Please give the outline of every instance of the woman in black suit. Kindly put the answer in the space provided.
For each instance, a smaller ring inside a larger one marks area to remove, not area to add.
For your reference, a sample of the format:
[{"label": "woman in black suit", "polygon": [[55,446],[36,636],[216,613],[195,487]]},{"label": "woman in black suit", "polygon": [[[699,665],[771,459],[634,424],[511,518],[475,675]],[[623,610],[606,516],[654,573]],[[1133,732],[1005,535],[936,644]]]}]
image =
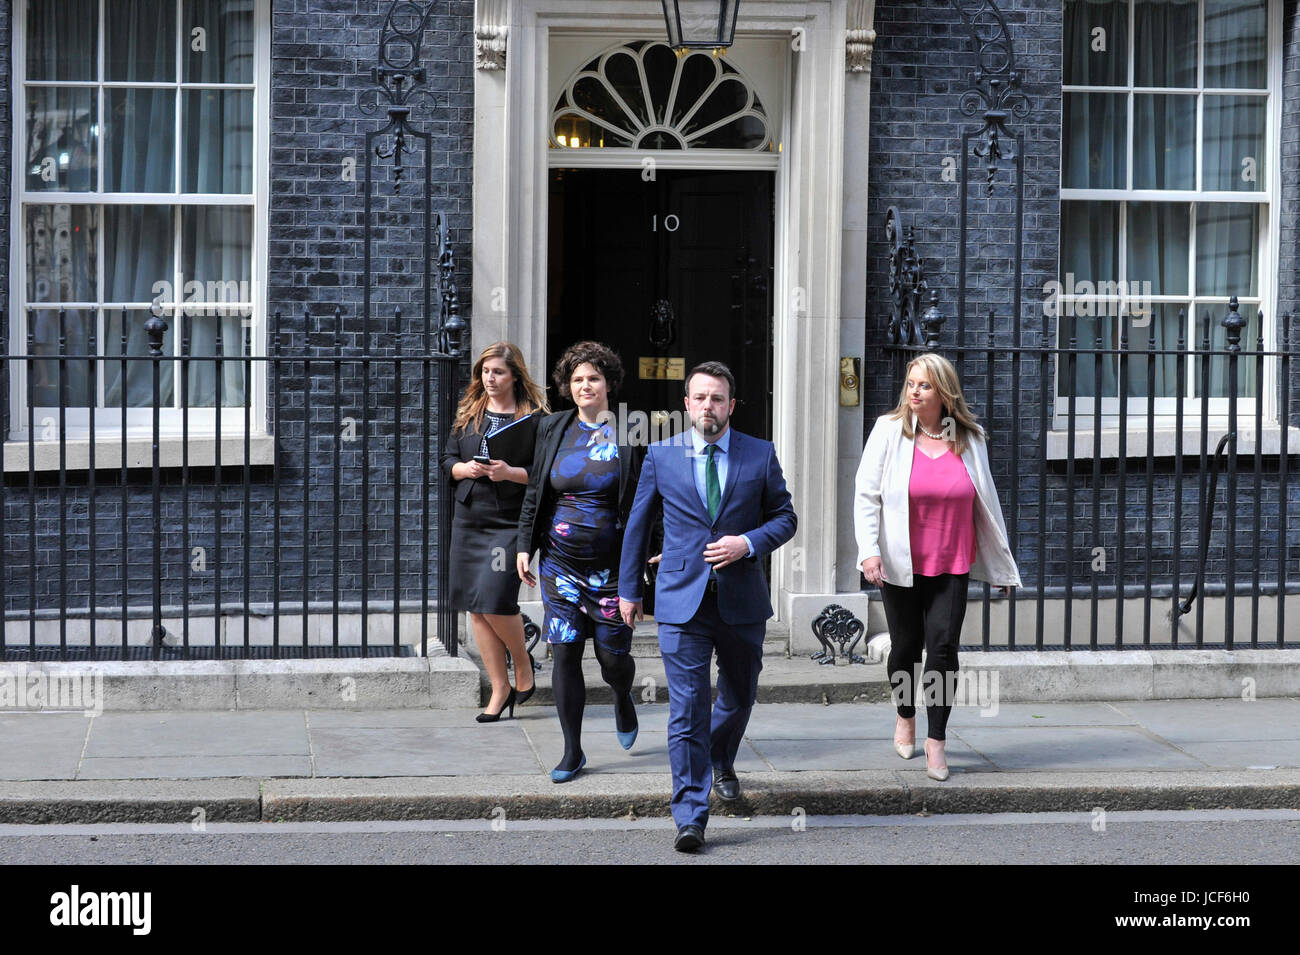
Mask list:
[{"label": "woman in black suit", "polygon": [[623,749],[631,748],[639,727],[631,691],[636,669],[630,652],[632,632],[618,614],[618,574],[623,532],[634,497],[644,448],[624,445],[610,403],[622,380],[623,368],[616,352],[597,342],[581,342],[570,347],[558,360],[552,376],[562,395],[575,403],[575,409],[545,417],[539,425],[529,482],[520,516],[517,552],[517,575],[532,587],[538,582],[529,569],[532,554],[540,548],[539,570],[545,614],[544,632],[553,655],[553,691],[566,749],[550,777],[557,783],[571,779],[586,765],[580,738],[586,695],[581,664],[586,640],[591,637],[604,680],[613,688],[616,732]]},{"label": "woman in black suit", "polygon": [[[529,698],[534,692],[532,659],[527,651],[518,601],[519,580],[508,562],[508,554],[514,551],[520,510],[529,476],[522,462],[491,459],[486,438],[510,427],[535,427],[522,419],[549,411],[543,391],[530,379],[521,352],[510,342],[498,342],[485,348],[474,365],[472,378],[459,405],[456,420],[440,461],[454,488],[456,505],[452,529],[449,603],[454,609],[469,612],[474,637],[492,686],[491,700],[478,722],[494,722],[507,710]],[[517,687],[510,686],[507,668],[507,652],[513,661]]]}]

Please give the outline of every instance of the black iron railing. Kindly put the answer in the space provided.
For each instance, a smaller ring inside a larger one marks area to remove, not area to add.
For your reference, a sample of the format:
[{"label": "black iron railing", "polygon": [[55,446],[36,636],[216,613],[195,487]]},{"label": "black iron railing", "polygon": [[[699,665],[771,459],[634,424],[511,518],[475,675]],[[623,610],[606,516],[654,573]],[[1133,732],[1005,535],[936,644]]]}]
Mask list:
[{"label": "black iron railing", "polygon": [[[0,631],[0,659],[155,659],[399,655],[428,652],[431,610],[435,635],[449,654],[457,654],[455,613],[445,604],[452,498],[436,461],[454,414],[463,323],[456,314],[451,255],[443,242],[440,320],[412,333],[396,308],[390,331],[356,347],[344,346],[344,310],[338,306],[315,316],[305,309],[293,329],[303,346],[289,350],[282,312],[274,312],[265,354],[251,354],[249,330],[230,344],[217,323],[214,351],[193,354],[185,317],[177,353],[163,353],[167,321],[156,315],[145,323],[149,351],[130,355],[124,314],[122,340],[100,350],[92,328],[85,353],[69,349],[66,313],[60,309],[58,347],[41,352],[30,326],[19,355],[0,342],[0,417],[19,438],[0,448],[0,601],[7,624]],[[83,370],[90,395],[109,364],[121,369],[120,427],[104,431],[105,407],[98,408],[96,440],[68,431],[72,373]],[[191,380],[196,362],[216,369],[211,428],[192,427]],[[149,428],[128,427],[129,368],[142,363],[149,369],[151,402],[131,400],[152,410]],[[242,395],[224,395],[225,368],[233,363],[242,371]],[[36,380],[57,387],[58,407],[37,407]],[[254,421],[252,394],[265,374],[265,425]],[[243,444],[236,461],[223,461],[223,439]],[[269,462],[255,463],[254,442],[271,443]],[[375,640],[382,616],[391,616],[391,639]],[[281,630],[300,619],[300,633],[284,640]],[[22,452],[27,460],[21,472],[5,466]],[[132,632],[132,619],[149,621],[147,633]],[[71,447],[83,447],[86,461],[70,460]],[[164,429],[161,409],[169,406],[174,420]],[[38,463],[44,454],[57,455],[56,467]],[[11,381],[24,404],[11,403]],[[112,448],[120,461],[105,469]]]},{"label": "black iron railing", "polygon": [[[1265,348],[1261,313],[1255,340],[1242,348],[1243,317],[1233,296],[1223,316],[1203,315],[1200,342],[1185,340],[1185,314],[1179,312],[1179,338],[1172,348],[1130,348],[1127,318],[1118,321],[1118,347],[1107,347],[1101,337],[1080,343],[1069,321],[1044,317],[1036,345],[1002,341],[995,314],[989,314],[986,341],[954,348],[941,343],[942,319],[934,305],[919,318],[913,301],[903,316],[914,321],[912,334],[883,347],[892,359],[893,385],[900,390],[906,365],[916,354],[936,349],[962,369],[963,390],[990,436],[990,455],[1023,585],[1007,601],[1005,646],[1012,648],[1252,647],[1295,645],[1298,637],[1287,630],[1285,595],[1300,591],[1292,557],[1300,543],[1291,539],[1288,427],[1292,368],[1296,353],[1289,314],[1277,324],[1277,347]],[[1157,362],[1172,363],[1176,380],[1171,414],[1157,414]],[[1196,396],[1211,395],[1211,369],[1223,368],[1220,404],[1187,397],[1188,370],[1197,378]],[[982,646],[993,643],[991,587],[982,585]],[[1027,602],[1033,604],[1032,644],[1017,638],[1017,617]],[[1223,598],[1221,631],[1205,625],[1206,597]],[[1280,424],[1264,421],[1265,383],[1277,389]],[[1272,633],[1261,633],[1260,597],[1276,598]],[[1088,600],[1086,643],[1075,634],[1074,602]],[[1098,632],[1103,602],[1113,602],[1113,643]],[[1253,410],[1241,417],[1242,375],[1251,370]],[[1253,424],[1253,450],[1245,456],[1238,452],[1242,424]],[[1115,368],[1115,394],[1102,401],[1104,365]],[[1047,621],[1047,601],[1062,601],[1061,631]],[[1125,599],[1141,599],[1141,620],[1125,620]],[[1079,394],[1079,370],[1092,368],[1091,393]],[[1212,347],[1211,325],[1225,328],[1223,347]],[[1166,431],[1173,446],[1156,453],[1157,433]],[[1196,479],[1195,505],[1186,500],[1188,478]],[[1199,443],[1199,453],[1186,454],[1184,439]],[[1024,402],[1038,409],[1031,417],[1019,415]],[[1270,431],[1276,434],[1277,448],[1263,449]],[[1081,439],[1090,442],[1091,450],[1079,453]],[[1141,410],[1136,429],[1131,406]],[[1065,446],[1052,453],[1053,438]]]}]

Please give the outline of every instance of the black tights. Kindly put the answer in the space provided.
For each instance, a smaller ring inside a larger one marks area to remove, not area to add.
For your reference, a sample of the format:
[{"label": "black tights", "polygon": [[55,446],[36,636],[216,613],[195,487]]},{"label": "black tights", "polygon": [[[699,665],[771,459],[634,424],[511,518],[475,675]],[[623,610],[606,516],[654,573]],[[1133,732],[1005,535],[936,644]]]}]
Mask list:
[{"label": "black tights", "polygon": [[[929,738],[943,741],[946,737],[946,727],[952,708],[952,692],[958,667],[958,647],[966,608],[969,574],[929,576],[914,575],[914,585],[910,588],[885,583],[881,589],[891,644],[887,668],[898,715],[906,720],[915,717],[915,702],[920,697],[926,703]],[[921,668],[922,648],[926,654],[924,673]]]},{"label": "black tights", "polygon": [[[576,769],[581,759],[581,728],[586,699],[586,688],[582,668],[585,640],[550,645],[553,659],[552,689],[565,743],[564,756],[556,768],[567,771]],[[604,679],[614,692],[616,729],[620,732],[630,732],[637,724],[636,712],[630,694],[635,675],[635,663],[630,653],[614,654],[596,644],[595,653]]]}]

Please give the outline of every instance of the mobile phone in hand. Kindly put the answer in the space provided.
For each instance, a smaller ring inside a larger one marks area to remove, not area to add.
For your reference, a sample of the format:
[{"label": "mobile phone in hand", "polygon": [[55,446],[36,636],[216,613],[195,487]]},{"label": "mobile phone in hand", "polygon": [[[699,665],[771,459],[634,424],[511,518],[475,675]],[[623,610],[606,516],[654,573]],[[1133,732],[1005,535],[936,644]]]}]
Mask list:
[{"label": "mobile phone in hand", "polygon": [[475,455],[472,460],[484,466],[489,466],[491,463],[491,459],[487,456],[479,455]]}]

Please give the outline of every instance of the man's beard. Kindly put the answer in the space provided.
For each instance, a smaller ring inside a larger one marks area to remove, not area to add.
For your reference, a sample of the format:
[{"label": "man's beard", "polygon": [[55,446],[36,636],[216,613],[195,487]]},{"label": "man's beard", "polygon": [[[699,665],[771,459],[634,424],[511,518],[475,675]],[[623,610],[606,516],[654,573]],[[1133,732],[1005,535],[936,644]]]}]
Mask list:
[{"label": "man's beard", "polygon": [[720,433],[727,425],[729,419],[727,417],[715,418],[702,414],[693,421],[694,426],[702,435],[712,436]]}]

